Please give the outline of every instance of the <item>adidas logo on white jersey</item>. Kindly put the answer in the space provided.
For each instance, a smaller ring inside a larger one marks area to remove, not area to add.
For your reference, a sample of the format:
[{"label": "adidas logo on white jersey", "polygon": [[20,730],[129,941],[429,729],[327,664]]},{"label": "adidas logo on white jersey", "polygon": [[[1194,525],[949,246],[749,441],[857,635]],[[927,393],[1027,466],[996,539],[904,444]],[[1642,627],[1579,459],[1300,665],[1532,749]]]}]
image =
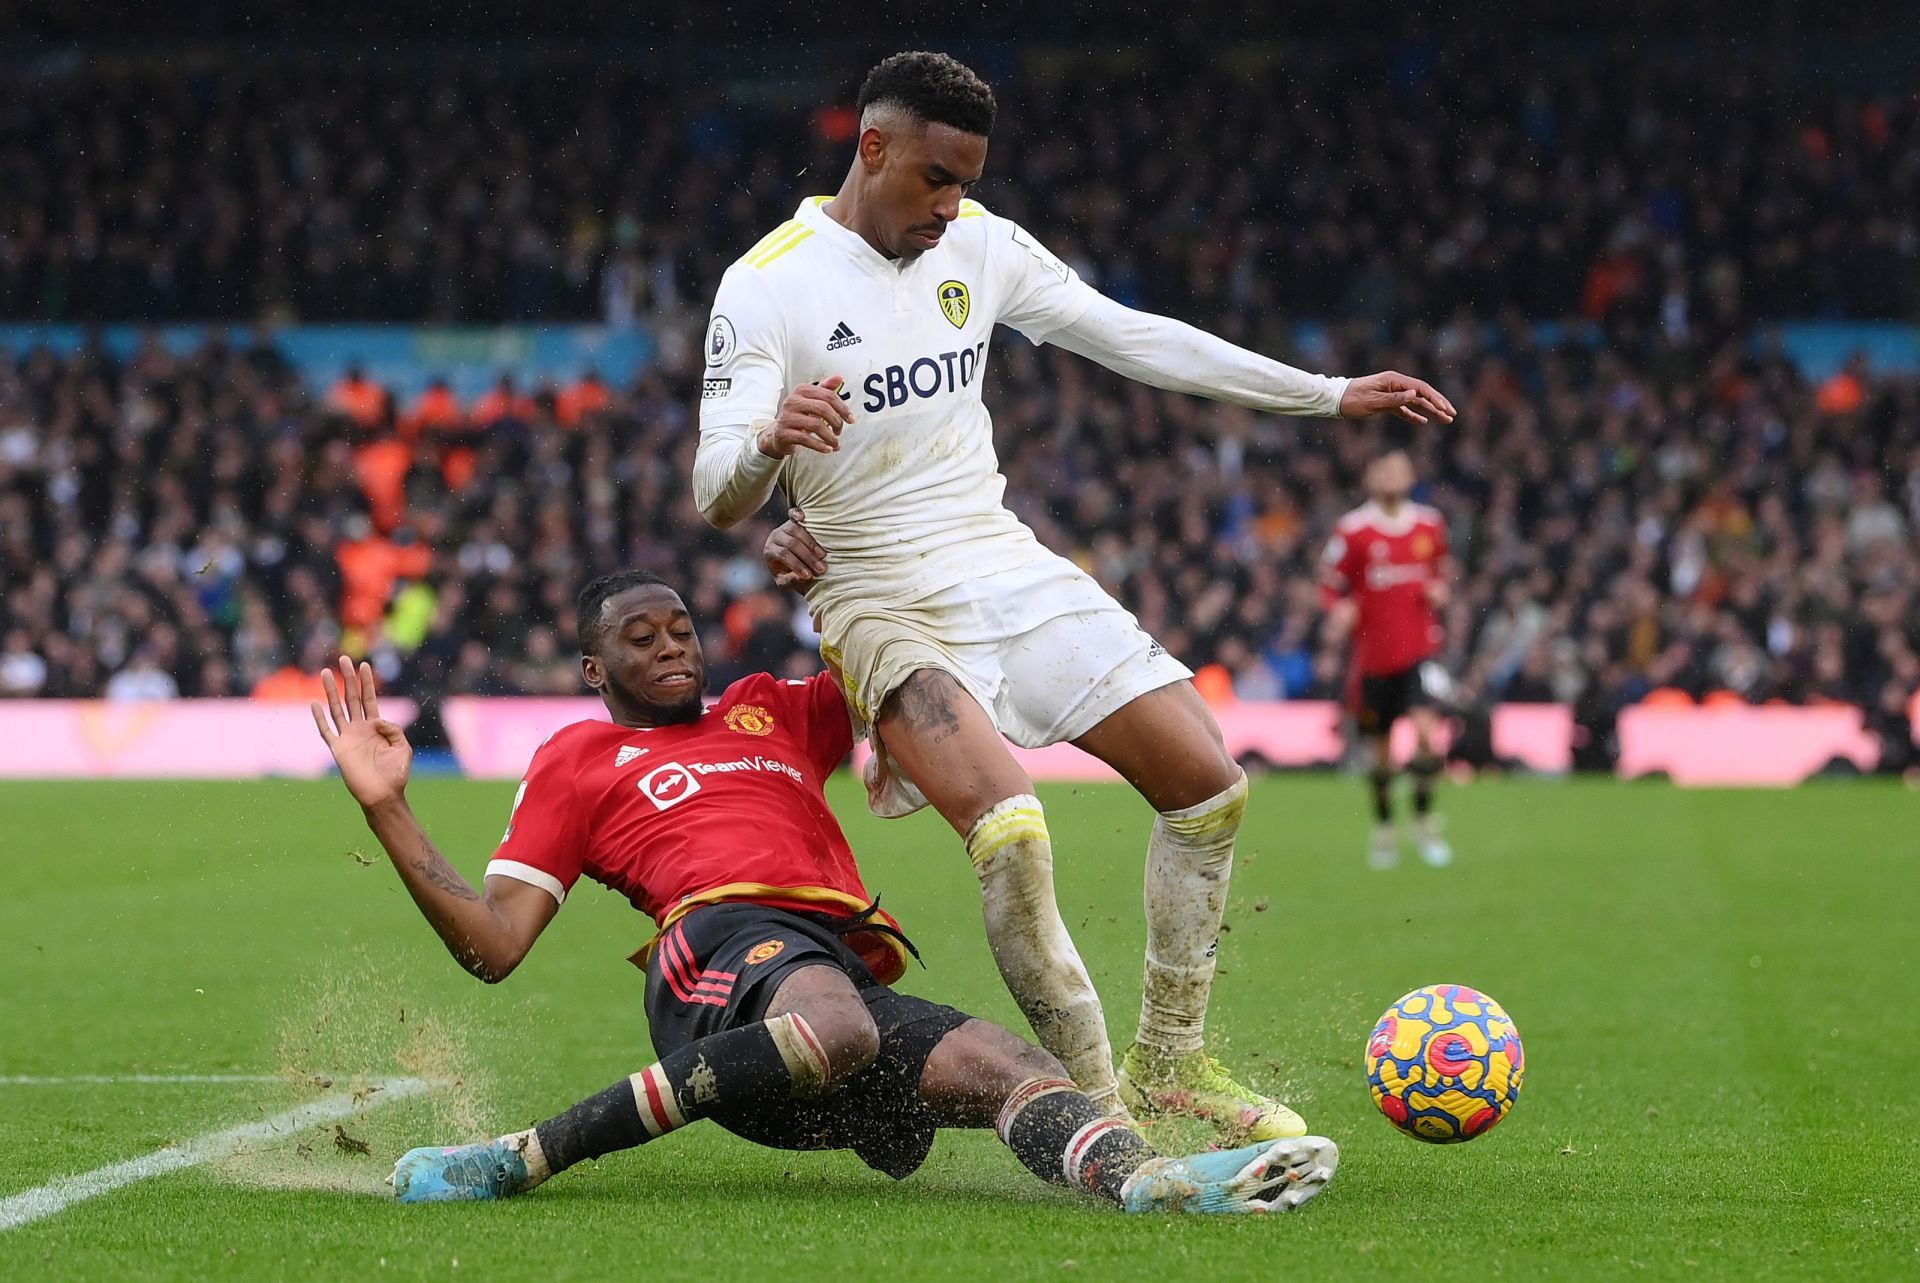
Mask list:
[{"label": "adidas logo on white jersey", "polygon": [[837,324],[827,343],[827,349],[831,351],[858,344],[863,341],[844,321]]},{"label": "adidas logo on white jersey", "polygon": [[620,748],[616,755],[615,765],[616,769],[625,765],[648,752],[647,748],[628,745]]}]

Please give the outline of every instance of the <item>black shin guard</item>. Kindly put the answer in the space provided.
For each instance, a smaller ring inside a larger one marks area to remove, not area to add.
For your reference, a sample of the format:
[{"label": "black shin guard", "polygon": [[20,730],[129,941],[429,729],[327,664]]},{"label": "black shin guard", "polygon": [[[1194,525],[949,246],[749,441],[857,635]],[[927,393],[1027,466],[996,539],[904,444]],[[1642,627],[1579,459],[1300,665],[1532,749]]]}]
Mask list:
[{"label": "black shin guard", "polygon": [[1414,808],[1417,815],[1424,816],[1430,812],[1435,785],[1442,768],[1442,761],[1437,755],[1429,752],[1418,755],[1409,765],[1409,772],[1413,781]]},{"label": "black shin guard", "polygon": [[1393,770],[1388,767],[1375,767],[1370,771],[1369,776],[1376,819],[1381,825],[1392,822],[1392,806],[1391,793],[1394,776]]},{"label": "black shin guard", "polygon": [[1045,1181],[1086,1190],[1117,1202],[1126,1180],[1156,1152],[1131,1128],[1106,1114],[1065,1078],[1034,1078],[1015,1089],[1003,1106],[995,1129],[1002,1140],[1028,1169]]},{"label": "black shin guard", "polygon": [[813,1091],[827,1080],[828,1062],[809,1026],[796,1012],[718,1033],[684,1046],[661,1061],[538,1125],[535,1130],[552,1174],[582,1161],[633,1147],[690,1123],[725,1105],[770,1096],[785,1098]]}]

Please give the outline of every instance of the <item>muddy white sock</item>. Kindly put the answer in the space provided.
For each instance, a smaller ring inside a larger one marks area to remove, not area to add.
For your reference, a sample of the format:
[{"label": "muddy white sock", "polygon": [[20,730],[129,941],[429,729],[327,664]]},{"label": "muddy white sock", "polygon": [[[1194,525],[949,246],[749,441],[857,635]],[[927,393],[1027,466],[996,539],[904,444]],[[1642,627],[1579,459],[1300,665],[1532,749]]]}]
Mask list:
[{"label": "muddy white sock", "polygon": [[1102,1010],[1088,973],[1060,917],[1055,899],[1050,838],[1038,798],[1019,794],[1001,802],[983,814],[966,835],[967,850],[981,884],[986,933],[997,966],[1041,1045],[1058,1059],[1085,1094],[1108,1111],[1118,1111],[1118,1092]]},{"label": "muddy white sock", "polygon": [[1216,966],[1216,952],[1233,860],[1235,839],[1246,809],[1247,783],[1243,772],[1231,787],[1194,807],[1161,813],[1153,826],[1146,866],[1145,902],[1148,936],[1142,1006],[1137,1038],[1143,1049],[1166,1057],[1199,1051],[1204,1043],[1204,1023]]}]

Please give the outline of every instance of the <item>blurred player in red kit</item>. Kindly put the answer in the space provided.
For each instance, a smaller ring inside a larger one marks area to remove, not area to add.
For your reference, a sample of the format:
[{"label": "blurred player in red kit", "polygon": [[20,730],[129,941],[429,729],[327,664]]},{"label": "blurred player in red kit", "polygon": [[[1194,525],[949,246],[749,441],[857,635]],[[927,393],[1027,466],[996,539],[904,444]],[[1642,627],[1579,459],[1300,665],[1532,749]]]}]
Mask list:
[{"label": "blurred player in red kit", "polygon": [[1437,510],[1410,500],[1416,474],[1408,454],[1395,448],[1371,462],[1364,477],[1369,501],[1337,522],[1323,558],[1323,598],[1329,610],[1330,637],[1337,645],[1351,635],[1354,649],[1346,697],[1370,756],[1370,780],[1376,817],[1368,859],[1373,868],[1390,868],[1399,861],[1399,841],[1392,814],[1393,762],[1389,740],[1394,723],[1405,715],[1413,720],[1418,744],[1408,769],[1414,784],[1415,840],[1423,861],[1438,868],[1451,862],[1451,848],[1438,834],[1431,802],[1442,762],[1435,746],[1436,713],[1431,701],[1444,695],[1445,675],[1433,659],[1441,647],[1442,630],[1438,615],[1449,593],[1450,557],[1443,517]]}]

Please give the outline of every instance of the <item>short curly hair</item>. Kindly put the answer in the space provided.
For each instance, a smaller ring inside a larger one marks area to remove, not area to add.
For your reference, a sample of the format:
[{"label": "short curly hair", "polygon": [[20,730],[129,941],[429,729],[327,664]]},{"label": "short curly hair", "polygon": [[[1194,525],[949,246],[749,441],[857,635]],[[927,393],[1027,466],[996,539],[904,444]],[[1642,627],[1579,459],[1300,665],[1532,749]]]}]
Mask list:
[{"label": "short curly hair", "polygon": [[991,89],[975,72],[947,54],[924,51],[894,53],[872,69],[862,84],[856,106],[862,117],[871,105],[897,105],[924,122],[942,124],[983,137],[990,134],[998,111]]},{"label": "short curly hair", "polygon": [[658,585],[672,589],[672,585],[658,575],[642,570],[634,569],[603,575],[586,584],[579,592],[576,603],[577,628],[582,655],[600,655],[612,624],[604,618],[604,606],[609,599],[631,589],[643,586]]}]

